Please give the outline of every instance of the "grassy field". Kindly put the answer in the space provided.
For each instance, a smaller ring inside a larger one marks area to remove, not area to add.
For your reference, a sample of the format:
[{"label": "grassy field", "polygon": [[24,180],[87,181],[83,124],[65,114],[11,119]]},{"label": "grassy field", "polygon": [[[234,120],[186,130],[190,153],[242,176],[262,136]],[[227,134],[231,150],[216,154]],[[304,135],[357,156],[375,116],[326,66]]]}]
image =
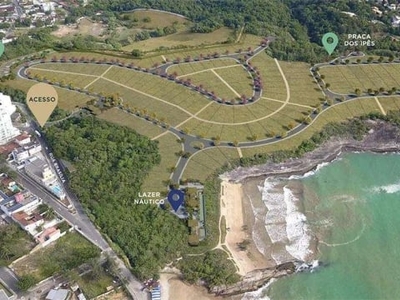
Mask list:
[{"label": "grassy field", "polygon": [[[56,273],[60,274],[65,266],[70,265],[74,265],[78,258],[81,259],[81,253],[91,253],[99,255],[100,253],[98,249],[88,241],[80,235],[76,233],[69,233],[54,243],[27,256],[12,266],[16,274],[20,276],[29,274],[35,277],[38,282]],[[75,267],[80,266],[80,263],[76,266]]]},{"label": "grassy field", "polygon": [[[232,99],[239,99],[238,95],[234,92],[211,71],[208,71],[186,76],[184,77],[180,77],[184,80],[190,79],[192,84],[200,86],[200,85],[205,89],[210,92],[214,92],[216,96],[224,99],[228,101]],[[230,68],[235,74],[244,71],[237,68]]]},{"label": "grassy field", "polygon": [[[331,122],[338,122],[342,121],[371,112],[381,112],[374,98],[364,99],[355,100],[337,105],[330,108],[321,114],[312,125],[300,133],[296,135],[272,144],[256,147],[240,147],[244,157],[252,156],[258,153],[266,153],[279,150],[292,149],[297,146],[303,141],[311,137],[314,133],[319,131],[327,124]],[[232,148],[226,148],[218,147],[216,148],[204,150],[191,157],[183,175],[186,178],[196,178],[203,181],[208,176],[222,165],[228,163],[229,159],[236,157],[237,150]],[[386,111],[400,108],[400,98],[392,97],[379,98],[382,105]],[[220,150],[225,154],[218,154]]]},{"label": "grassy field", "polygon": [[128,127],[134,130],[140,134],[152,138],[166,131],[158,126],[154,125],[153,124],[138,117],[132,115],[117,108],[114,108],[107,110],[98,115],[99,118],[110,122],[119,125]]},{"label": "grassy field", "polygon": [[75,74],[63,73],[59,71],[53,70],[50,71],[39,69],[30,68],[29,71],[33,77],[38,76],[41,78],[49,80],[51,82],[58,82],[64,84],[72,85],[74,87],[83,88],[87,86],[97,78],[95,77],[90,77],[86,75],[78,75],[78,73]]},{"label": "grassy field", "polygon": [[173,126],[189,118],[188,114],[170,105],[147,96],[126,87],[124,87],[104,79],[100,79],[90,86],[95,91],[97,91],[106,95],[117,93],[124,100],[124,105],[129,107],[138,109],[143,111],[150,115],[155,114],[158,119],[160,120],[164,119],[167,123]]},{"label": "grassy field", "polygon": [[158,138],[160,155],[161,155],[161,163],[157,166],[153,167],[150,173],[146,178],[142,187],[142,191],[153,191],[158,192],[167,191],[168,184],[166,183],[169,179],[172,169],[170,168],[175,167],[179,157],[175,154],[181,150],[182,150],[182,145],[177,141],[178,139],[174,134],[168,133]]},{"label": "grassy field", "polygon": [[269,57],[265,52],[261,52],[255,57],[250,60],[253,65],[257,67],[263,82],[263,97],[271,98],[284,101],[287,95],[285,85],[281,75],[277,66],[273,58]]},{"label": "grassy field", "polygon": [[[177,73],[179,77],[190,75],[192,73],[203,72],[209,69],[225,67],[230,66],[239,66],[238,62],[234,59],[230,58],[222,58],[218,59],[211,60],[195,61],[169,66],[167,72],[170,74]],[[180,58],[184,60],[184,57]]]},{"label": "grassy field", "polygon": [[161,28],[175,24],[178,25],[190,25],[191,22],[185,18],[165,12],[156,11],[150,10],[140,10],[137,11],[126,13],[122,15],[123,17],[128,16],[132,20],[136,20],[135,27],[146,29],[152,29]]},{"label": "grassy field", "polygon": [[252,84],[253,82],[250,74],[243,68],[239,69],[219,69],[214,71],[221,77],[237,92],[241,95],[245,95],[249,97],[253,96],[253,88]]},{"label": "grassy field", "polygon": [[283,72],[288,82],[290,90],[290,102],[295,103],[312,106],[316,106],[320,104],[321,101],[324,97],[317,84],[313,82],[313,79],[309,71],[309,65],[305,63],[293,62],[279,62]]},{"label": "grassy field", "polygon": [[91,273],[86,274],[82,276],[76,276],[77,282],[79,286],[82,290],[85,295],[90,299],[92,299],[98,296],[107,292],[107,287],[113,286],[113,278],[108,274],[107,274],[103,268],[99,267],[95,278],[94,279]]},{"label": "grassy field", "polygon": [[131,51],[136,48],[145,52],[152,52],[161,47],[165,47],[166,45],[170,48],[186,46],[187,47],[210,45],[218,43],[222,43],[228,40],[228,38],[234,36],[234,31],[231,29],[223,27],[214,31],[210,33],[193,33],[188,29],[184,31],[161,37],[155,38],[151,38],[147,40],[132,43],[132,44],[121,48],[126,51]]},{"label": "grassy field", "polygon": [[331,85],[330,89],[335,92],[344,94],[353,93],[356,88],[360,88],[362,92],[367,92],[368,89],[377,90],[382,87],[386,90],[393,87],[400,88],[400,64],[369,64],[365,65],[346,65],[322,67],[319,72],[325,76],[325,81]]},{"label": "grassy field", "polygon": [[[85,106],[86,102],[92,99],[91,97],[81,93],[61,88],[55,87],[59,97],[58,100],[58,106],[62,109],[70,111],[75,109],[78,106]],[[28,91],[30,87],[37,83],[33,81],[17,78],[17,79],[5,82],[6,84],[14,88],[22,90],[26,92]]]},{"label": "grassy field", "polygon": [[29,69],[36,69],[58,71],[77,73],[81,75],[88,75],[99,76],[105,72],[110,66],[104,65],[89,64],[79,63],[42,63],[34,66]]},{"label": "grassy field", "polygon": [[191,157],[185,170],[183,176],[184,179],[197,179],[203,182],[210,175],[218,168],[222,166],[230,160],[233,159],[239,158],[239,155],[237,149],[231,148],[216,147],[211,149],[207,149],[199,152]]}]

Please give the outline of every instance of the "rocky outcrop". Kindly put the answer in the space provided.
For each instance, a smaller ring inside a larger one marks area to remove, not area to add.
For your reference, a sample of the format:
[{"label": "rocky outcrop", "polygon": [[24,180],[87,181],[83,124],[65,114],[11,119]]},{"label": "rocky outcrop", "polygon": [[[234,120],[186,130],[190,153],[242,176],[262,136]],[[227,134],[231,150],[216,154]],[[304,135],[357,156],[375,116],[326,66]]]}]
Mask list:
[{"label": "rocky outcrop", "polygon": [[293,261],[294,262],[289,262],[278,265],[277,266],[264,269],[256,270],[250,272],[244,276],[240,282],[228,286],[224,285],[211,288],[210,292],[218,296],[223,296],[225,297],[237,295],[257,290],[269,282],[273,278],[277,278],[289,275],[295,273],[297,266],[302,263]]},{"label": "rocky outcrop", "polygon": [[381,121],[373,121],[366,121],[371,129],[362,140],[356,140],[349,138],[342,138],[334,137],[313,151],[307,153],[300,158],[290,159],[281,163],[277,163],[269,162],[265,164],[249,167],[240,167],[219,176],[223,179],[235,182],[241,182],[249,178],[272,176],[282,176],[301,175],[316,168],[320,163],[329,162],[337,158],[341,153],[345,152],[366,151],[378,153],[389,152],[400,152],[400,127]]}]

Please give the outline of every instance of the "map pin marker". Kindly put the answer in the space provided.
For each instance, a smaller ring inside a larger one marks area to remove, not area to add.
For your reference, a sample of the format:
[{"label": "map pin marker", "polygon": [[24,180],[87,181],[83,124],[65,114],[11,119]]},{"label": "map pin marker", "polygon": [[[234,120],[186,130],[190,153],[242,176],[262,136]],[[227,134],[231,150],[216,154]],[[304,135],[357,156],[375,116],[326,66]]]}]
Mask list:
[{"label": "map pin marker", "polygon": [[332,54],[335,49],[337,45],[339,40],[337,35],[335,33],[329,32],[330,33],[326,33],[322,38],[322,43],[325,49],[328,53],[330,55]]},{"label": "map pin marker", "polygon": [[42,83],[38,83],[31,87],[28,92],[26,101],[29,108],[37,120],[42,127],[47,121],[53,111],[57,105],[58,101],[58,96],[57,92],[54,87],[48,84]]},{"label": "map pin marker", "polygon": [[0,58],[3,54],[5,49],[4,45],[0,39]]},{"label": "map pin marker", "polygon": [[175,212],[177,211],[184,201],[184,193],[180,190],[171,190],[168,194],[168,200]]}]

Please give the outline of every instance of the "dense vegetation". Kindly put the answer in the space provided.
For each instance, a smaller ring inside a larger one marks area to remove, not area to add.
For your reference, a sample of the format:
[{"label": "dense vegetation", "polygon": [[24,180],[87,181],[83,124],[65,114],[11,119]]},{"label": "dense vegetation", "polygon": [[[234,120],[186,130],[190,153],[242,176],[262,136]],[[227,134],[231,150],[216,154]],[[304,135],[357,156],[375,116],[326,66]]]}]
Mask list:
[{"label": "dense vegetation", "polygon": [[[70,23],[76,22],[79,17],[88,16],[107,25],[109,36],[105,39],[92,36],[77,35],[72,37],[56,38],[49,33],[57,27],[33,29],[8,45],[1,59],[9,59],[36,51],[52,48],[59,50],[119,50],[121,46],[132,42],[174,33],[176,29],[174,26],[139,32],[129,41],[120,41],[115,38],[115,30],[119,25],[132,28],[134,21],[126,14],[121,12],[142,8],[159,9],[183,15],[193,22],[191,31],[203,33],[211,32],[223,26],[235,29],[245,25],[244,32],[265,36],[277,36],[276,41],[271,44],[270,53],[275,57],[282,60],[298,60],[310,62],[316,62],[325,59],[327,55],[321,44],[321,37],[327,32],[332,31],[338,34],[343,42],[347,39],[346,35],[350,33],[371,33],[376,43],[375,47],[352,47],[344,46],[342,42],[337,46],[337,53],[349,50],[358,50],[374,52],[378,55],[388,55],[390,51],[400,52],[400,43],[393,42],[392,38],[387,35],[400,35],[400,28],[390,26],[390,19],[394,12],[386,13],[379,17],[373,14],[370,3],[362,1],[343,0],[337,1],[315,0],[244,0],[240,1],[234,0],[204,0],[200,1],[192,0],[183,1],[177,0],[164,1],[142,0],[100,0],[89,2],[87,6],[71,7],[65,22]],[[353,18],[344,12],[357,14]]]},{"label": "dense vegetation", "polygon": [[13,225],[0,225],[0,266],[4,266],[9,264],[16,259],[26,254],[30,251],[34,244],[26,232],[25,232],[16,225],[12,224]]},{"label": "dense vegetation", "polygon": [[227,255],[221,250],[216,250],[205,253],[204,255],[186,257],[178,266],[184,275],[184,279],[190,283],[195,283],[202,279],[208,286],[215,286],[225,284],[231,284],[237,282],[239,279],[234,266],[228,259]]},{"label": "dense vegetation", "polygon": [[185,223],[168,212],[161,209],[154,205],[134,205],[133,200],[138,197],[141,185],[149,170],[160,161],[157,144],[127,128],[117,126],[98,120],[93,117],[73,118],[46,129],[46,135],[56,156],[72,162],[76,168],[75,172],[70,175],[71,186],[88,212],[90,217],[114,242],[120,246],[129,259],[134,272],[141,278],[155,277],[159,268],[173,259],[180,255],[180,251],[185,250],[187,238],[187,230]]},{"label": "dense vegetation", "polygon": [[74,269],[92,260],[97,260],[100,256],[100,250],[82,237],[77,234],[68,233],[67,235],[59,239],[57,243],[42,250],[28,257],[30,268],[37,268],[36,271],[31,273],[22,275],[18,284],[20,289],[25,290],[44,279],[57,274],[68,276],[72,271]]}]

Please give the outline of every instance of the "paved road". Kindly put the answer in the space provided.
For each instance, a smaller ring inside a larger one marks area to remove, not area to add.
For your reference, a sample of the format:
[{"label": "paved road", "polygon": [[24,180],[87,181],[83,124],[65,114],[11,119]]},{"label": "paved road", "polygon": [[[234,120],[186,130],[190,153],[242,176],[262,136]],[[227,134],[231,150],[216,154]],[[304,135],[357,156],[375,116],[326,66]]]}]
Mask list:
[{"label": "paved road", "polygon": [[[288,132],[286,137],[282,138],[278,137],[266,138],[261,140],[245,142],[241,142],[237,145],[240,147],[254,147],[276,143],[295,135],[304,130],[313,123],[316,118],[320,115],[315,113],[310,115],[311,121],[309,124],[300,124],[296,127]],[[184,147],[184,152],[188,152],[192,155],[200,150],[196,149],[190,145],[195,141],[203,143],[205,149],[215,147],[214,142],[209,139],[200,138],[195,136],[184,134],[178,129],[171,127],[166,129],[181,138],[185,138]],[[364,95],[357,97],[354,95],[342,95],[335,93],[328,89],[323,89],[321,86],[322,93],[333,99],[332,105],[336,105],[342,103],[342,101],[337,99],[344,97],[344,101],[348,101],[363,98],[369,98],[372,96]],[[188,162],[188,158],[180,158],[171,179],[173,183],[178,183]],[[149,70],[152,74],[158,71],[159,75],[167,74],[167,68],[177,63],[169,62]],[[354,55],[350,54],[347,56],[343,56],[326,63],[321,63],[314,66],[319,67],[333,65],[336,60],[343,60],[346,58]],[[268,45],[254,49],[254,54],[247,59],[246,64],[256,55],[262,51],[264,51]],[[25,79],[32,80],[28,78],[25,73],[27,67],[23,67],[18,70],[18,76]],[[219,147],[234,147],[231,142],[223,141],[219,143]],[[90,93],[86,91],[75,91],[78,92],[87,94],[99,98],[99,103],[101,103],[101,98],[98,94]],[[236,59],[243,54],[234,53],[224,56]],[[330,108],[330,106],[324,105],[320,113]],[[273,37],[268,37],[269,42],[273,41]],[[32,62],[31,65],[39,64],[41,62]],[[208,60],[214,60],[220,58],[211,58]],[[257,96],[261,95],[262,89],[259,94],[254,94]],[[400,63],[400,61],[395,61],[391,63]],[[359,56],[365,56],[362,52]],[[186,62],[180,62],[181,64],[188,63]]]},{"label": "paved road", "polygon": [[20,293],[20,291],[17,286],[18,280],[14,273],[7,267],[0,267],[0,282],[3,282],[6,286],[8,288],[15,294]]},{"label": "paved road", "polygon": [[[52,207],[55,211],[67,221],[78,228],[77,231],[98,247],[116,261],[120,272],[119,276],[121,280],[123,280],[128,291],[130,293],[134,300],[149,300],[149,294],[142,291],[142,285],[140,281],[134,277],[130,270],[125,265],[123,262],[111,248],[103,237],[87,216],[81,204],[76,196],[69,187],[69,183],[66,176],[64,174],[65,181],[63,184],[65,190],[68,198],[74,207],[76,212],[73,214],[52,194],[47,190],[38,184],[26,174],[23,172],[18,172],[18,176],[21,183],[39,197],[47,204]],[[26,116],[28,121],[30,124],[32,129],[41,132],[39,125],[35,122],[34,122],[29,114],[25,105],[20,103],[13,103],[17,105]],[[49,156],[49,150],[45,150],[49,147],[42,133],[41,137],[37,137],[42,146],[43,151],[48,162],[54,167],[53,163]],[[63,171],[63,165],[57,158],[56,161]],[[55,172],[60,182],[62,181],[58,173]]]}]

